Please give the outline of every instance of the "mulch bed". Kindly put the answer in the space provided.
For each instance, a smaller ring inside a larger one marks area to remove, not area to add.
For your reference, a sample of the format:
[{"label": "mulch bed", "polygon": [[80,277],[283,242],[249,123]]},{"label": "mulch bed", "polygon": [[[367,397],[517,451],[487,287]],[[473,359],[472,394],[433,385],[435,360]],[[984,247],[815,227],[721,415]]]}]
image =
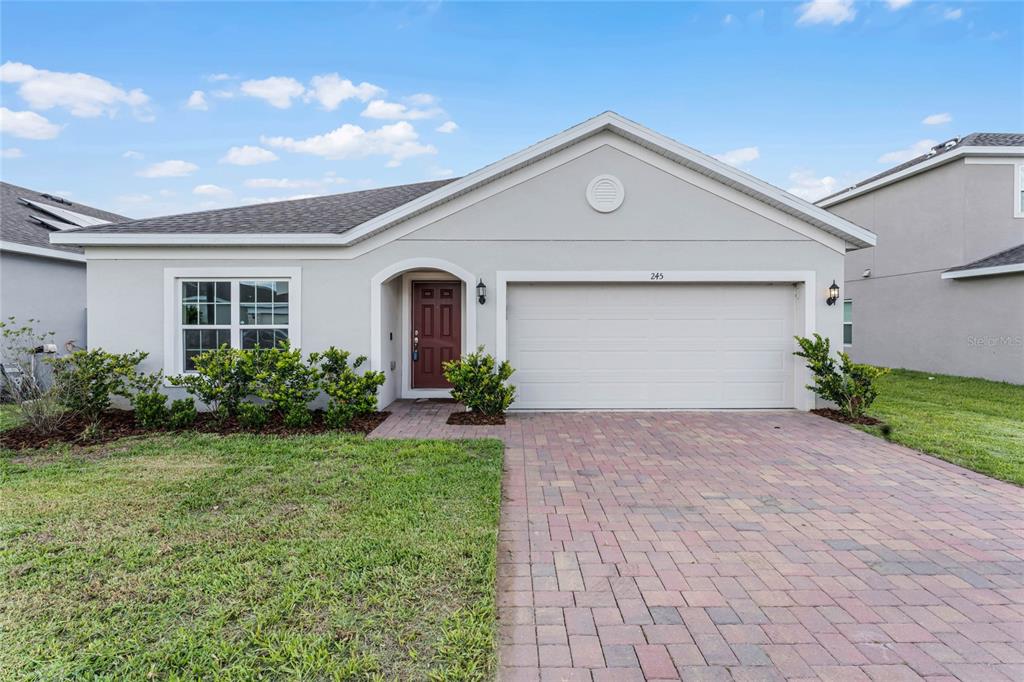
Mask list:
[{"label": "mulch bed", "polygon": [[476,426],[487,425],[505,425],[505,415],[486,415],[475,412],[458,411],[450,414],[446,423],[450,425],[472,425]]},{"label": "mulch bed", "polygon": [[869,425],[879,425],[883,423],[882,421],[872,417],[864,415],[857,418],[852,418],[848,417],[841,412],[831,408],[820,408],[818,409],[812,409],[811,412],[817,415],[842,423],[848,424]]},{"label": "mulch bed", "polygon": [[[24,425],[0,432],[0,447],[15,450],[46,447],[57,444],[92,445],[103,443],[130,436],[149,435],[156,433],[174,433],[172,429],[143,429],[135,423],[133,411],[128,410],[111,410],[101,415],[99,435],[89,440],[82,437],[88,422],[75,418],[64,423],[59,431],[47,436],[40,436]],[[262,435],[305,435],[338,432],[324,422],[323,411],[312,412],[313,419],[310,425],[304,428],[292,428],[284,425],[279,415],[272,415],[265,426],[258,431],[253,431],[244,427],[235,419],[231,418],[219,424],[211,413],[199,413],[193,427],[176,432],[188,432],[215,433],[225,435],[245,433],[258,433]],[[369,434],[389,416],[391,412],[377,412],[370,415],[355,419],[344,433]]]}]

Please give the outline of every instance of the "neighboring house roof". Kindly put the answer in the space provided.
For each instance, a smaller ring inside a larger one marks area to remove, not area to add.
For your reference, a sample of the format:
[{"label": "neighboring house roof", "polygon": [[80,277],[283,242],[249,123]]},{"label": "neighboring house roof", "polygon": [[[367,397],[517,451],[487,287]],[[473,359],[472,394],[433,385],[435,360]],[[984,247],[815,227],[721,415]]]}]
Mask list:
[{"label": "neighboring house roof", "polygon": [[71,202],[54,196],[0,181],[0,247],[4,250],[72,260],[84,260],[83,249],[73,245],[51,244],[49,238],[52,233],[91,224],[96,225],[109,222],[122,222],[128,219],[124,216],[81,204]]},{"label": "neighboring house roof", "polygon": [[942,275],[942,279],[953,279],[994,275],[1016,272],[1024,272],[1024,243],[960,266],[946,270]]},{"label": "neighboring house roof", "polygon": [[827,207],[931,168],[970,155],[1002,156],[1009,155],[1024,155],[1024,133],[972,133],[961,138],[953,138],[937,145],[927,152],[910,160],[879,173],[815,202],[818,206]]},{"label": "neighboring house roof", "polygon": [[[610,112],[606,112],[459,179],[323,197],[141,221],[121,225],[79,229],[52,235],[53,243],[108,245],[236,244],[241,245],[351,245],[555,153],[601,132],[610,131],[837,237],[856,248],[875,245],[875,234],[718,160]],[[257,229],[246,217],[264,216]]]}]

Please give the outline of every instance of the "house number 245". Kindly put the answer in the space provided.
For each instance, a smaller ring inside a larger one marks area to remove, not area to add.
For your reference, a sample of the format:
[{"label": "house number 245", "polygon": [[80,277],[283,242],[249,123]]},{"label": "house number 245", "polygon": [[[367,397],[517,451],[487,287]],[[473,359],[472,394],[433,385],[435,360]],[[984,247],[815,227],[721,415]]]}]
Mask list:
[{"label": "house number 245", "polygon": [[664,272],[650,272],[650,280],[657,281],[664,279]]}]

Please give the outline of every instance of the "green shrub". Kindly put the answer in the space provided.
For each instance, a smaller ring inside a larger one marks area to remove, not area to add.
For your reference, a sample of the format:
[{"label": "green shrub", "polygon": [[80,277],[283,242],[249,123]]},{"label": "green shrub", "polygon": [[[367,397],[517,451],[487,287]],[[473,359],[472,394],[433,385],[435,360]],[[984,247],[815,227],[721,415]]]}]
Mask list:
[{"label": "green shrub", "polygon": [[30,318],[22,325],[13,316],[4,321],[0,321],[0,401],[14,403],[17,407],[23,422],[37,434],[49,435],[59,430],[72,415],[64,408],[61,396],[62,387],[43,381],[40,375],[36,349],[53,341],[54,332],[36,332],[35,327],[37,320]]},{"label": "green shrub", "polygon": [[515,399],[515,387],[506,383],[515,371],[507,361],[497,364],[493,356],[484,353],[483,346],[479,346],[476,352],[467,355],[458,360],[448,362],[443,365],[444,376],[452,386],[451,396],[474,412],[490,416],[503,414]]},{"label": "green shrub", "polygon": [[55,383],[59,386],[60,397],[64,407],[73,414],[81,416],[93,423],[97,422],[101,414],[110,407],[112,396],[131,397],[130,391],[138,377],[137,366],[149,354],[139,351],[122,354],[109,353],[99,349],[77,351],[54,360]]},{"label": "green shrub", "polygon": [[243,351],[242,363],[248,363],[252,366],[253,388],[254,394],[282,416],[286,425],[293,427],[301,427],[310,424],[311,418],[307,404],[318,395],[318,372],[314,363],[305,363],[300,349],[290,347],[286,342],[274,348]]},{"label": "green shrub", "polygon": [[259,430],[266,424],[268,419],[267,408],[263,405],[246,402],[239,405],[237,411],[237,416],[240,424],[244,427],[251,430]]},{"label": "green shrub", "polygon": [[820,397],[836,404],[841,412],[846,416],[854,419],[860,417],[873,402],[878,395],[873,380],[888,371],[868,365],[854,363],[844,351],[837,354],[839,362],[831,355],[830,341],[815,332],[814,338],[794,337],[802,350],[794,352],[796,356],[804,358],[814,377],[814,384],[806,387]]},{"label": "green shrub", "polygon": [[184,399],[177,399],[172,402],[168,411],[167,420],[169,427],[176,429],[183,429],[191,427],[195,422],[197,418],[197,412],[193,398],[186,398]]},{"label": "green shrub", "polygon": [[310,354],[310,364],[319,366],[320,387],[329,399],[328,406],[325,416],[326,423],[333,428],[343,429],[348,427],[354,418],[375,412],[377,408],[377,389],[385,383],[385,373],[377,371],[367,371],[360,374],[358,370],[366,360],[365,356],[358,356],[350,366],[348,360],[351,353],[332,347],[321,353]]},{"label": "green shrub", "polygon": [[167,396],[160,391],[163,381],[163,375],[162,371],[150,374],[138,374],[128,380],[135,392],[131,398],[136,423],[143,428],[152,429],[161,428],[166,425],[168,416],[167,407]]},{"label": "green shrub", "polygon": [[234,416],[238,414],[239,407],[252,392],[254,366],[247,352],[225,346],[201,353],[193,357],[195,372],[168,378],[172,384],[183,388],[208,406],[215,414],[223,416]]}]

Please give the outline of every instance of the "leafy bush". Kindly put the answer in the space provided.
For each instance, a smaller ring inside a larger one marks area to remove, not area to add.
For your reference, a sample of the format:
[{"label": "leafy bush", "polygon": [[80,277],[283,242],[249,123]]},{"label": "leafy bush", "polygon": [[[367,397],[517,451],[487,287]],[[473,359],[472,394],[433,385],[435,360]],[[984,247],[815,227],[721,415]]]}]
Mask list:
[{"label": "leafy bush", "polygon": [[315,365],[319,364],[320,386],[329,399],[325,420],[331,427],[341,429],[347,428],[354,418],[375,412],[377,408],[377,389],[385,383],[385,373],[377,371],[356,372],[366,360],[365,356],[358,356],[350,366],[348,360],[351,353],[332,347],[321,353],[310,354],[310,364]]},{"label": "leafy bush", "polygon": [[191,427],[197,419],[197,413],[194,401],[191,397],[184,399],[177,399],[172,402],[168,411],[167,420],[169,427],[176,429],[183,429]]},{"label": "leafy bush", "polygon": [[861,416],[877,397],[877,391],[874,386],[874,379],[888,371],[868,365],[854,363],[846,352],[837,353],[839,363],[831,354],[830,341],[815,332],[813,339],[796,336],[796,340],[801,349],[793,354],[805,359],[814,377],[814,385],[808,386],[817,396],[834,403],[845,416],[855,419]]},{"label": "leafy bush", "polygon": [[87,350],[81,350],[53,360],[55,383],[58,387],[62,404],[70,413],[83,417],[92,423],[96,423],[103,412],[109,408],[113,396],[131,398],[130,390],[138,377],[137,367],[149,354],[141,351],[121,354],[110,353],[98,348]]},{"label": "leafy bush", "polygon": [[129,380],[135,391],[131,398],[136,423],[143,428],[152,429],[161,428],[166,425],[168,416],[167,403],[167,396],[160,391],[164,376],[162,371],[150,374],[139,374]]},{"label": "leafy bush", "polygon": [[217,414],[223,416],[234,416],[238,414],[239,407],[252,391],[254,365],[244,351],[233,349],[225,345],[220,348],[207,351],[193,357],[195,372],[169,378],[173,385],[182,387],[207,405]]},{"label": "leafy bush", "polygon": [[60,386],[46,385],[39,375],[36,348],[52,342],[53,332],[37,333],[34,327],[36,320],[28,319],[26,324],[20,326],[15,317],[10,317],[5,321],[0,321],[0,394],[5,402],[11,402],[17,405],[22,419],[34,433],[46,435],[56,432],[72,416],[64,409]]},{"label": "leafy bush", "polygon": [[497,364],[493,356],[484,353],[484,349],[481,345],[476,352],[467,355],[458,360],[444,363],[443,368],[445,377],[452,386],[451,396],[474,412],[490,416],[503,414],[515,399],[515,387],[506,383],[515,371],[507,361]]},{"label": "leafy bush", "polygon": [[312,419],[307,404],[318,395],[318,372],[313,362],[307,364],[302,357],[301,350],[284,343],[274,348],[243,351],[242,363],[252,365],[253,393],[282,415],[286,425],[297,428],[307,426]]},{"label": "leafy bush", "polygon": [[267,409],[264,405],[246,402],[242,403],[238,406],[237,414],[239,421],[243,427],[253,430],[257,430],[263,427],[266,423],[268,418]]}]

